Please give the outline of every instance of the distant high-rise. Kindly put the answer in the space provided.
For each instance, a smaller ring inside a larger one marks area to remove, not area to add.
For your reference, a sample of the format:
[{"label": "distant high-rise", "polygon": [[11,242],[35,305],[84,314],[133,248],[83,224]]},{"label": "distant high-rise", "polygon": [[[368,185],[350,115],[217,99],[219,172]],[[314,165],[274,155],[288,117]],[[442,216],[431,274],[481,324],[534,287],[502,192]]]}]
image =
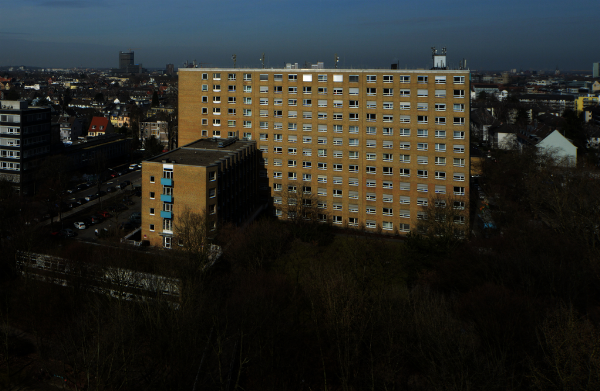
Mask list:
[{"label": "distant high-rise", "polygon": [[593,77],[595,78],[599,78],[600,76],[600,62],[596,62],[594,63],[593,64]]},{"label": "distant high-rise", "polygon": [[122,69],[127,69],[129,65],[134,65],[134,53],[133,51],[129,52],[122,52],[122,50],[119,54],[119,68]]},{"label": "distant high-rise", "polygon": [[169,75],[173,75],[174,73],[174,64],[167,64],[166,67],[166,74]]}]

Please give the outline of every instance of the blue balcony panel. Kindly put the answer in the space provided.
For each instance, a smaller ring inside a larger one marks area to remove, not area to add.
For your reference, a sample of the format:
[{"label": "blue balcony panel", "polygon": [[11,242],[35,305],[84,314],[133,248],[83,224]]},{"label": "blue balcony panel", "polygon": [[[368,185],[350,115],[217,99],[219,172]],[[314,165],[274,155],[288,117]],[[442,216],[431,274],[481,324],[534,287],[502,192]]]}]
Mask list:
[{"label": "blue balcony panel", "polygon": [[170,178],[161,178],[161,185],[166,186],[173,186],[173,180]]},{"label": "blue balcony panel", "polygon": [[172,203],[173,202],[172,197],[173,196],[169,195],[162,194],[161,197],[160,196],[162,202]]},{"label": "blue balcony panel", "polygon": [[161,218],[172,219],[172,212],[162,211],[160,213]]}]

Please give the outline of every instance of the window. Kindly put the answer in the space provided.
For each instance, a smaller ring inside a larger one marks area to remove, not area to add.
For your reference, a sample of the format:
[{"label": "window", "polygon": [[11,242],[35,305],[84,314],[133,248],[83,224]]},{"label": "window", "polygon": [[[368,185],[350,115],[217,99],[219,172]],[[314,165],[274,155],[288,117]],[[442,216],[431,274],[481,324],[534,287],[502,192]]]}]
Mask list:
[{"label": "window", "polygon": [[217,193],[216,188],[213,188],[209,189],[209,198],[215,198]]},{"label": "window", "polygon": [[293,82],[297,81],[297,74],[288,74],[288,80],[291,81],[295,81]]},{"label": "window", "polygon": [[282,147],[274,147],[273,150],[275,154],[281,154],[282,152]]},{"label": "window", "polygon": [[375,122],[376,120],[376,114],[372,113],[368,113],[370,114],[366,114],[366,120],[370,122]]},{"label": "window", "polygon": [[273,112],[273,116],[276,118],[282,118],[283,116],[283,111],[281,110],[274,110]]},{"label": "window", "polygon": [[417,77],[417,82],[420,83],[428,83],[428,76],[424,75],[422,75]]},{"label": "window", "polygon": [[410,115],[400,115],[400,123],[410,123],[411,121]]},{"label": "window", "polygon": [[302,78],[304,82],[312,82],[312,74],[305,74],[301,75],[303,76]]},{"label": "window", "polygon": [[435,84],[446,84],[446,76],[435,76]]},{"label": "window", "polygon": [[303,136],[303,142],[304,144],[308,144],[312,143],[312,137],[308,136]]},{"label": "window", "polygon": [[393,89],[391,88],[383,88],[383,96],[393,96]]},{"label": "window", "polygon": [[278,183],[274,183],[273,186],[274,191],[281,191],[282,189],[282,184]]},{"label": "window", "polygon": [[376,127],[367,127],[366,130],[366,134],[375,135],[376,133]]},{"label": "window", "polygon": [[[339,210],[339,211],[343,210],[343,204],[339,203],[334,203],[333,206],[333,210]],[[341,220],[341,216],[333,216],[336,217],[340,217]]]},{"label": "window", "polygon": [[338,198],[343,196],[343,191],[340,189],[333,189],[333,197],[338,197]]},{"label": "window", "polygon": [[420,206],[424,206],[424,207],[428,206],[428,199],[426,198],[418,198],[417,201],[417,205]]},{"label": "window", "polygon": [[343,107],[343,101],[339,100],[334,100],[333,103],[333,107],[335,108],[339,108]]},{"label": "window", "polygon": [[202,80],[208,80],[208,74],[206,73],[202,73]]},{"label": "window", "polygon": [[457,210],[464,210],[465,208],[465,202],[463,201],[454,201],[453,204],[453,208]]},{"label": "window", "polygon": [[393,141],[383,141],[383,143],[382,148],[387,149],[393,149]]},{"label": "window", "polygon": [[343,145],[343,139],[341,138],[333,138],[333,145],[337,145],[339,146]]},{"label": "window", "polygon": [[349,95],[359,95],[359,88],[349,88]]},{"label": "window", "polygon": [[418,129],[417,134],[418,137],[428,137],[428,130],[426,129]]},{"label": "window", "polygon": [[317,178],[318,183],[327,183],[327,176],[323,175],[318,175],[318,180]]},{"label": "window", "polygon": [[246,81],[251,81],[252,79],[252,74],[246,73],[244,73],[243,76],[243,80]]},{"label": "window", "polygon": [[267,98],[260,98],[259,104],[262,105],[268,105],[269,99]]},{"label": "window", "polygon": [[417,103],[417,110],[423,111],[427,111],[428,109],[428,103]]},{"label": "window", "polygon": [[393,175],[393,167],[383,167],[383,175]]},{"label": "window", "polygon": [[308,107],[312,106],[312,100],[310,99],[304,99],[303,102],[303,106]]},{"label": "window", "polygon": [[454,98],[464,98],[465,96],[465,90],[458,89],[454,89],[456,90],[453,90],[454,94]]},{"label": "window", "polygon": [[236,92],[236,86],[234,85],[229,85],[228,88],[228,92]]},{"label": "window", "polygon": [[297,136],[295,135],[288,135],[288,143],[296,143],[297,141]]},{"label": "window", "polygon": [[280,159],[273,159],[273,165],[277,167],[282,166],[282,160]]},{"label": "window", "polygon": [[384,126],[383,131],[383,135],[386,136],[392,136],[393,134],[393,128],[385,128]]},{"label": "window", "polygon": [[393,122],[393,115],[392,115],[386,114],[388,115],[383,115],[383,122]]},{"label": "window", "polygon": [[399,75],[400,83],[410,83],[410,76],[405,75],[401,75],[400,77]]},{"label": "window", "polygon": [[435,185],[435,193],[438,194],[446,194],[446,187],[443,185]]},{"label": "window", "polygon": [[438,138],[445,138],[446,136],[446,131],[444,130],[435,130],[435,137]]},{"label": "window", "polygon": [[417,192],[428,192],[428,185],[426,184],[417,184]]},{"label": "window", "polygon": [[444,180],[446,179],[446,173],[442,171],[435,171],[435,179]]},{"label": "window", "polygon": [[327,144],[327,138],[325,137],[318,137],[318,144],[323,144],[321,145]]},{"label": "window", "polygon": [[333,95],[342,95],[343,93],[343,88],[338,87],[333,89]]},{"label": "window", "polygon": [[327,113],[325,112],[318,112],[318,117],[316,118],[321,119],[327,119]]},{"label": "window", "polygon": [[453,107],[454,112],[464,112],[465,110],[465,104],[454,104]]},{"label": "window", "polygon": [[428,144],[426,143],[418,143],[417,146],[417,150],[422,151],[427,151],[428,149]]},{"label": "window", "polygon": [[428,157],[426,156],[417,156],[417,164],[428,164]]},{"label": "window", "polygon": [[435,146],[435,151],[438,152],[446,152],[446,144],[440,143],[436,143]]},{"label": "window", "polygon": [[383,161],[388,162],[392,162],[393,160],[393,155],[389,153],[383,153]]},{"label": "window", "polygon": [[374,166],[366,166],[365,170],[367,174],[376,174],[376,167]]},{"label": "window", "polygon": [[446,109],[446,104],[439,103],[435,103],[435,110],[438,111],[445,111]]},{"label": "window", "polygon": [[428,122],[428,116],[420,115],[416,117],[418,118],[417,119],[419,124],[427,124]]},{"label": "window", "polygon": [[372,161],[376,160],[376,153],[367,153],[366,156],[366,160],[368,160]]},{"label": "window", "polygon": [[290,123],[292,122],[288,123],[288,130],[295,131],[293,130],[297,130],[297,124],[295,123]]},{"label": "window", "polygon": [[444,117],[435,117],[435,124],[438,125],[445,125],[446,123],[446,118]]},{"label": "window", "polygon": [[446,163],[446,158],[444,157],[435,157],[435,165],[445,165]]},{"label": "window", "polygon": [[243,98],[243,103],[246,104],[252,104],[252,98],[246,97]]},{"label": "window", "polygon": [[465,187],[459,187],[455,186],[454,189],[454,195],[458,195],[461,196],[465,195]]},{"label": "window", "polygon": [[445,98],[446,96],[446,90],[438,90],[436,89],[434,93],[434,96],[440,98]]},{"label": "window", "polygon": [[465,84],[465,76],[454,76],[453,79],[454,84]]},{"label": "window", "polygon": [[333,129],[334,133],[342,133],[343,131],[343,125],[333,125]]},{"label": "window", "polygon": [[343,184],[343,179],[342,177],[338,177],[334,176],[333,179],[333,184]]},{"label": "window", "polygon": [[202,100],[201,98],[202,103],[208,103],[208,97],[206,96],[202,96]]},{"label": "window", "polygon": [[366,140],[366,147],[371,148],[375,148],[376,146],[376,140]]},{"label": "window", "polygon": [[456,181],[465,181],[465,174],[463,173],[454,173],[453,176],[453,180]]},{"label": "window", "polygon": [[[201,90],[204,91],[208,91],[208,86],[207,84],[203,84]],[[95,126],[95,124],[93,128],[94,130]]]},{"label": "window", "polygon": [[367,206],[366,209],[366,213],[369,214],[376,214],[376,207],[371,206]]},{"label": "window", "polygon": [[318,100],[318,107],[327,107],[327,100]]},{"label": "window", "polygon": [[410,163],[411,159],[411,157],[410,155],[402,154],[400,156],[399,154],[399,159],[400,163]]},{"label": "window", "polygon": [[367,220],[366,223],[366,228],[373,229],[375,229],[377,226],[376,222],[372,220]]},{"label": "window", "polygon": [[454,158],[453,161],[453,165],[456,167],[464,167],[465,165],[465,159],[463,158]]},{"label": "window", "polygon": [[410,204],[410,197],[406,196],[400,196],[400,204],[404,204],[405,205]]},{"label": "window", "polygon": [[325,149],[318,149],[318,156],[321,157],[327,157],[327,150]]},{"label": "window", "polygon": [[221,124],[220,119],[213,119],[213,126],[220,126]]},{"label": "window", "polygon": [[221,103],[221,101],[220,96],[213,96],[213,103]]},{"label": "window", "polygon": [[[333,166],[333,170],[336,171],[343,171],[343,165],[341,164],[334,164]],[[335,155],[334,156],[335,158]]]},{"label": "window", "polygon": [[333,115],[333,119],[336,120],[342,120],[343,118],[343,114],[341,113],[334,113]]},{"label": "window", "polygon": [[358,178],[348,178],[348,182],[349,186],[359,186],[359,182]]},{"label": "window", "polygon": [[367,74],[366,79],[368,83],[372,83],[376,82],[377,76],[375,75],[368,75]]},{"label": "window", "polygon": [[303,161],[303,166],[301,167],[306,168],[312,168],[312,162],[310,161]]},{"label": "window", "polygon": [[[367,101],[366,104],[366,108],[369,109],[376,109],[376,101]],[[358,102],[357,105],[358,107]]]},{"label": "window", "polygon": [[268,122],[264,121],[261,121],[259,124],[260,129],[268,129]]},{"label": "window", "polygon": [[399,146],[401,150],[410,150],[410,142],[401,142]]},{"label": "window", "polygon": [[464,145],[454,145],[453,149],[454,153],[464,153]]},{"label": "window", "polygon": [[317,195],[320,196],[327,196],[327,189],[323,188],[318,188],[317,191]]},{"label": "window", "polygon": [[367,96],[375,96],[376,94],[376,88],[367,88]]},{"label": "window", "polygon": [[219,73],[213,73],[213,80],[220,80],[221,78],[221,74]]},{"label": "window", "polygon": [[359,166],[357,165],[349,165],[349,172],[355,173],[359,172]]},{"label": "window", "polygon": [[359,80],[359,76],[357,75],[349,75],[349,82],[358,82]]},{"label": "window", "polygon": [[454,139],[464,139],[465,137],[465,132],[463,131],[453,131]]},{"label": "window", "polygon": [[420,178],[428,178],[428,170],[417,170],[417,177]]},{"label": "window", "polygon": [[259,80],[262,81],[268,81],[268,74],[260,74],[259,76]]},{"label": "window", "polygon": [[294,172],[288,172],[288,180],[296,180],[297,178],[297,174]]},{"label": "window", "polygon": [[280,98],[275,98],[274,101],[274,105],[281,105],[283,104],[283,100]]},{"label": "window", "polygon": [[282,172],[273,172],[273,178],[276,179],[281,179],[282,177]]},{"label": "window", "polygon": [[376,180],[367,180],[366,183],[366,187],[376,187]]},{"label": "window", "polygon": [[303,93],[306,94],[311,94],[312,92],[312,87],[310,86],[304,86],[303,89]]},{"label": "window", "polygon": [[234,120],[228,120],[228,127],[235,127],[236,125],[236,121]]},{"label": "window", "polygon": [[392,216],[393,214],[393,209],[391,208],[384,208],[386,207],[382,208],[382,214],[385,216]]},{"label": "window", "polygon": [[393,102],[383,102],[383,109],[393,109]]},{"label": "window", "polygon": [[319,170],[327,170],[327,163],[319,162],[317,167],[318,167]]},{"label": "window", "polygon": [[403,97],[410,97],[411,94],[409,93],[412,92],[408,89],[401,89],[399,92],[400,96]]},{"label": "window", "polygon": [[320,94],[327,94],[327,87],[318,87],[317,93]]}]

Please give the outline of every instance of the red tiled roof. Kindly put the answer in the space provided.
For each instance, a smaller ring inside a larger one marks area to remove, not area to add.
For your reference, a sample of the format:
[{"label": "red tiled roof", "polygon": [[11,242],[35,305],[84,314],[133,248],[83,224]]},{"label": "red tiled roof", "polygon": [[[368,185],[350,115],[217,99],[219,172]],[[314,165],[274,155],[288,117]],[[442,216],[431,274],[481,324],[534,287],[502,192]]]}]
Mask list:
[{"label": "red tiled roof", "polygon": [[108,118],[104,117],[93,117],[89,127],[88,132],[105,132],[107,129],[109,122]]}]

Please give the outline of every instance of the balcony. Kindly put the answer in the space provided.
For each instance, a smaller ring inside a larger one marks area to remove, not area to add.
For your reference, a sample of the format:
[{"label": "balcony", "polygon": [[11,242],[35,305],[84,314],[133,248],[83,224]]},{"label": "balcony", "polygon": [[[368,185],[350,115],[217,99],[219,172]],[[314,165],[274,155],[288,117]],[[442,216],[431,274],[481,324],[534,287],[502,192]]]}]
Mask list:
[{"label": "balcony", "polygon": [[172,203],[173,202],[173,198],[172,195],[168,195],[162,194],[160,198],[162,202]]},{"label": "balcony", "polygon": [[170,219],[172,219],[172,212],[162,211],[160,213],[161,218]]},{"label": "balcony", "polygon": [[166,186],[173,186],[173,180],[170,178],[161,178],[161,185]]}]

